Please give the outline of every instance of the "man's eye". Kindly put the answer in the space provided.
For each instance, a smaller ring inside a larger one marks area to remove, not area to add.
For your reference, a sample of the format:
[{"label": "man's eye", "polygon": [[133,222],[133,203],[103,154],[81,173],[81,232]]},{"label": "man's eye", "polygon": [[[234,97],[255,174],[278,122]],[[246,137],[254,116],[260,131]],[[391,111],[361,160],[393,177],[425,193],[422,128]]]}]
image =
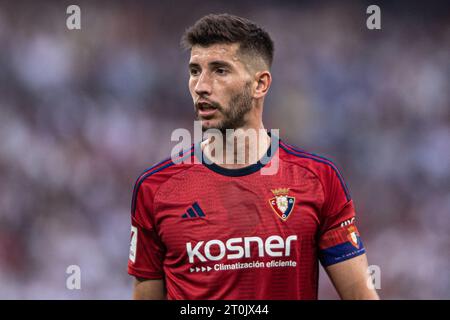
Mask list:
[{"label": "man's eye", "polygon": [[216,71],[218,74],[226,74],[227,72],[227,70],[223,68],[217,68]]},{"label": "man's eye", "polygon": [[196,69],[190,69],[190,75],[195,76],[199,74],[199,71]]}]

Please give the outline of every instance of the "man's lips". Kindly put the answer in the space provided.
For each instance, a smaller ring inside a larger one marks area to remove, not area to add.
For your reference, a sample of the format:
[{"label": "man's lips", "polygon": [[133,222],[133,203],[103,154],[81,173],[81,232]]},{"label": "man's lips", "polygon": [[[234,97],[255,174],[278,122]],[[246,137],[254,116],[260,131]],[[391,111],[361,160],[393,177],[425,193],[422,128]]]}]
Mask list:
[{"label": "man's lips", "polygon": [[198,111],[198,115],[202,117],[203,118],[208,118],[212,116],[216,113],[217,109],[213,109],[215,108],[211,109],[202,109],[204,110],[200,109]]},{"label": "man's lips", "polygon": [[199,116],[203,118],[209,118],[213,116],[217,111],[217,108],[212,105],[212,104],[205,102],[201,102],[197,103],[197,111]]}]

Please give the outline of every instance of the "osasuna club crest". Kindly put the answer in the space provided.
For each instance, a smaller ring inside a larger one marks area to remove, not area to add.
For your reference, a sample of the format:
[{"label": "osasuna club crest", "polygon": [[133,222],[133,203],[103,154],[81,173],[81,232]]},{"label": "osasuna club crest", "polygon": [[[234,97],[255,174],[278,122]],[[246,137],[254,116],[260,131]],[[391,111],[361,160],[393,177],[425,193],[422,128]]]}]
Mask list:
[{"label": "osasuna club crest", "polygon": [[289,196],[289,188],[281,188],[279,189],[271,190],[275,197],[271,198],[269,202],[274,212],[284,221],[288,219],[293,210],[295,203],[295,197]]},{"label": "osasuna club crest", "polygon": [[347,230],[348,230],[347,238],[352,245],[357,248],[359,248],[359,244],[358,240],[359,236],[355,227],[354,226],[350,226]]}]

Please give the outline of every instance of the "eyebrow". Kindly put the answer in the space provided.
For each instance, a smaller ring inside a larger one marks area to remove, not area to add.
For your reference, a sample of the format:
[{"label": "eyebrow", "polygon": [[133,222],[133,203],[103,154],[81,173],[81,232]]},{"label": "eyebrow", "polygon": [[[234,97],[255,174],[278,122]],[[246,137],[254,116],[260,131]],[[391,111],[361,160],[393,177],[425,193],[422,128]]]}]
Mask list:
[{"label": "eyebrow", "polygon": [[209,66],[216,67],[225,67],[232,68],[232,65],[229,63],[225,61],[217,60],[219,61],[213,61],[209,63]]},{"label": "eyebrow", "polygon": [[[232,65],[229,63],[225,61],[221,60],[215,60],[217,61],[213,61],[209,63],[208,62],[209,67],[225,67],[232,68]],[[189,63],[189,68],[199,67],[201,66],[197,63]]]}]

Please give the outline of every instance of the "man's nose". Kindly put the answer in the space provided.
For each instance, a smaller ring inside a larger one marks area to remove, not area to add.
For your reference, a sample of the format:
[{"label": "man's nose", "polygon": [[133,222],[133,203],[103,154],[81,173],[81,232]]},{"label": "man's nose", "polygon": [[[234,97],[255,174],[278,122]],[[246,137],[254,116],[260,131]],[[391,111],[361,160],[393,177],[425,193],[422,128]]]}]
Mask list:
[{"label": "man's nose", "polygon": [[209,76],[205,73],[204,73],[199,76],[199,77],[194,89],[196,94],[200,96],[205,95],[210,95],[211,93],[211,84]]}]

